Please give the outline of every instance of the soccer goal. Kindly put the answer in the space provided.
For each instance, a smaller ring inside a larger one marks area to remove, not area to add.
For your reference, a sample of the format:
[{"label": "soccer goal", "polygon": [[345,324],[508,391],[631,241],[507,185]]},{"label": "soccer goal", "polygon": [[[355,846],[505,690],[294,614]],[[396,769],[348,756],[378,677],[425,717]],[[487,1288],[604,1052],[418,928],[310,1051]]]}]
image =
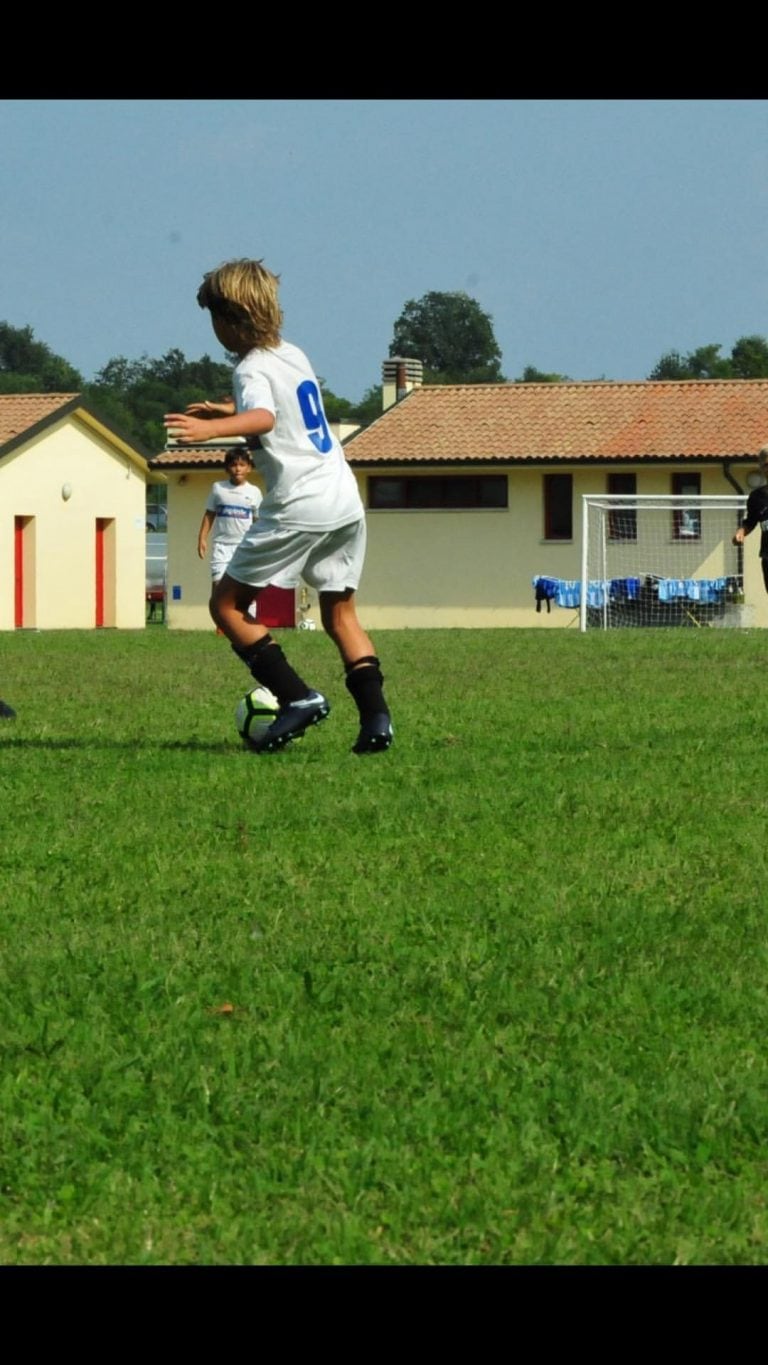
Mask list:
[{"label": "soccer goal", "polygon": [[735,625],[742,624],[743,584],[743,549],[732,544],[732,537],[744,515],[746,496],[638,495],[583,495],[580,629],[628,627]]}]

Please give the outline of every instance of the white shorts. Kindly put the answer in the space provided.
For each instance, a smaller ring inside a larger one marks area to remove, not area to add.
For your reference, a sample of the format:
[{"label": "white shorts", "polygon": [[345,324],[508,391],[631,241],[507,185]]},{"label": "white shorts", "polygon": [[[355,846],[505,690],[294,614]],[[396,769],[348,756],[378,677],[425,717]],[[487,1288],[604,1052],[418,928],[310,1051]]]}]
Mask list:
[{"label": "white shorts", "polygon": [[343,592],[347,589],[357,589],[362,574],[366,545],[366,523],[364,517],[342,527],[327,531],[310,531],[276,526],[257,520],[238,546],[226,572],[236,581],[260,588],[270,585],[287,588],[297,587],[302,579],[318,592]]},{"label": "white shorts", "polygon": [[237,548],[237,544],[218,544],[214,542],[211,548],[210,559],[210,566],[212,581],[214,583],[218,582],[227,570],[234,552]]},{"label": "white shorts", "polygon": [[[211,552],[211,560],[210,564],[212,589],[216,586],[227,571],[234,551],[238,547],[234,545],[214,545]],[[257,614],[257,605],[255,600],[248,606],[248,614],[256,620]]]}]

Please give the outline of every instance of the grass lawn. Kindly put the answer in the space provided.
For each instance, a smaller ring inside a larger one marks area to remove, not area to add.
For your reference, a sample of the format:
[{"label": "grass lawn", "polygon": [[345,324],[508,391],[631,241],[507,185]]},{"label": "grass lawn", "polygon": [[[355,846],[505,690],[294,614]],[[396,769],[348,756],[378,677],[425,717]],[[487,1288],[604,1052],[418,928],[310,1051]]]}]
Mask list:
[{"label": "grass lawn", "polygon": [[0,651],[0,692],[19,712],[0,724],[2,831],[0,839],[0,1086],[0,1262],[6,1264],[763,1264],[768,1258],[768,965],[762,705],[768,670],[768,634],[757,631],[412,631],[376,633],[397,733],[390,753],[358,759],[348,751],[357,729],[333,646],[319,634],[289,633],[288,656],[333,702],[330,720],[279,755],[251,755],[239,747],[232,712],[249,676],[220,636],[150,628],[141,632],[6,633]]}]

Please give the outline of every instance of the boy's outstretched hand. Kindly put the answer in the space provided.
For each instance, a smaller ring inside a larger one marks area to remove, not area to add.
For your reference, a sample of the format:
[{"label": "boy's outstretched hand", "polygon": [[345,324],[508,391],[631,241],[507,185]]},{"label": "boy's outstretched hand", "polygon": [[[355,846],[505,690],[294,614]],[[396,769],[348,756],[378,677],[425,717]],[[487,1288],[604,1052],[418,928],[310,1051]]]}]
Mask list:
[{"label": "boy's outstretched hand", "polygon": [[211,439],[210,418],[203,419],[187,414],[170,413],[164,415],[164,422],[168,435],[182,441],[193,444],[206,441]]},{"label": "boy's outstretched hand", "polygon": [[[254,408],[241,413],[225,413],[209,412],[205,419],[189,412],[164,414],[164,422],[168,436],[187,444],[201,444],[238,436],[253,439],[273,430],[275,423],[275,414],[267,409]],[[199,406],[193,403],[192,408]]]}]

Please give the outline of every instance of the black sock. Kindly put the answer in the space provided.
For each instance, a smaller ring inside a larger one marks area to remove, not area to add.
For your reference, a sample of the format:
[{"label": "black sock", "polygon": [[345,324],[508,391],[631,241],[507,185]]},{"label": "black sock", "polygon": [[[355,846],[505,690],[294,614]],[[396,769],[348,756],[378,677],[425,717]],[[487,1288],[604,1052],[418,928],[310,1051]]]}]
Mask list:
[{"label": "black sock", "polygon": [[255,681],[266,687],[275,695],[281,706],[308,696],[311,690],[295,671],[288,662],[279,644],[268,634],[253,645],[242,650],[233,645],[234,651],[248,667]]},{"label": "black sock", "polygon": [[390,714],[383,693],[383,676],[380,670],[378,657],[367,655],[364,660],[357,661],[357,665],[346,665],[346,685],[356,704],[362,721],[378,714]]}]

